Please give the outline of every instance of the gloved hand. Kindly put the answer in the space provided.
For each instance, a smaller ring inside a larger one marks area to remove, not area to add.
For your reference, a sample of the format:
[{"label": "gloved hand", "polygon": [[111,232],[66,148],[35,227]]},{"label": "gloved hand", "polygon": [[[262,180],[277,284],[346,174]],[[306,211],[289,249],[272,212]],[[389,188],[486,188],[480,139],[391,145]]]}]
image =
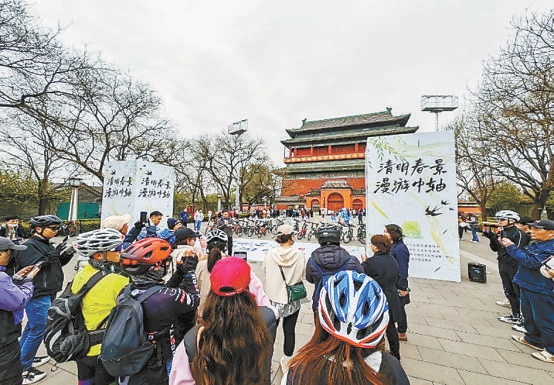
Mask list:
[{"label": "gloved hand", "polygon": [[143,222],[139,221],[138,221],[134,223],[134,227],[139,230],[140,230],[146,225]]},{"label": "gloved hand", "polygon": [[198,263],[198,257],[195,255],[191,256],[184,256],[179,260],[178,264],[178,268],[182,273],[187,274],[193,272],[195,272],[196,267]]}]

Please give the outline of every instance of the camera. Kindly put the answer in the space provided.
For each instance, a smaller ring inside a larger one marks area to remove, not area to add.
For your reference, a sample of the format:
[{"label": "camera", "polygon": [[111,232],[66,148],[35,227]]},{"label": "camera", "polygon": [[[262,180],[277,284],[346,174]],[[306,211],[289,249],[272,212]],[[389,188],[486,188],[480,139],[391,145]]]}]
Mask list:
[{"label": "camera", "polygon": [[147,212],[145,211],[141,211],[140,214],[140,222],[144,224],[148,223],[147,222]]}]

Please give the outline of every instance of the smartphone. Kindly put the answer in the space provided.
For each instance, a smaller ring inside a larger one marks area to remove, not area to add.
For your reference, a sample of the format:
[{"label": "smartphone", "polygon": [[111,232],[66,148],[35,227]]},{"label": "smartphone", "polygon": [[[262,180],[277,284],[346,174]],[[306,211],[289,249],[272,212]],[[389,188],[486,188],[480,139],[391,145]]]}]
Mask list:
[{"label": "smartphone", "polygon": [[236,251],[235,253],[234,251],[234,256],[242,259],[246,261],[247,261],[247,252],[245,251]]},{"label": "smartphone", "polygon": [[140,222],[144,224],[148,223],[147,222],[147,212],[145,211],[141,211],[140,214]]},{"label": "smartphone", "polygon": [[546,260],[542,262],[548,269],[553,270],[554,270],[554,257],[552,256],[546,259]]},{"label": "smartphone", "polygon": [[44,260],[43,260],[41,261],[40,261],[33,265],[36,266],[34,267],[40,268],[46,263],[48,262]]}]

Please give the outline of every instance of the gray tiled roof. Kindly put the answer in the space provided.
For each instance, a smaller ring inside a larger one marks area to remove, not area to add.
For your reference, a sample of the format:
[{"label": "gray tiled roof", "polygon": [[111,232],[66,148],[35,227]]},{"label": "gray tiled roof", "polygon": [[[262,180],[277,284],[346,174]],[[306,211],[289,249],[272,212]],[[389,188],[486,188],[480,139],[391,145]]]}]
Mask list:
[{"label": "gray tiled roof", "polygon": [[308,135],[303,135],[287,139],[281,140],[282,144],[289,148],[293,146],[300,147],[303,145],[306,147],[310,147],[316,144],[346,144],[364,141],[365,138],[374,136],[378,136],[413,133],[417,131],[420,127],[390,126],[377,126],[379,127],[366,128],[366,127],[354,130],[346,131],[334,131],[331,133],[315,133]]},{"label": "gray tiled roof", "polygon": [[345,128],[349,127],[366,126],[375,126],[386,125],[405,126],[410,116],[410,114],[395,116],[391,115],[391,110],[386,111],[334,118],[311,121],[304,120],[300,128],[286,129],[286,132],[293,138],[303,135],[310,134],[319,131],[325,131],[329,129]]}]

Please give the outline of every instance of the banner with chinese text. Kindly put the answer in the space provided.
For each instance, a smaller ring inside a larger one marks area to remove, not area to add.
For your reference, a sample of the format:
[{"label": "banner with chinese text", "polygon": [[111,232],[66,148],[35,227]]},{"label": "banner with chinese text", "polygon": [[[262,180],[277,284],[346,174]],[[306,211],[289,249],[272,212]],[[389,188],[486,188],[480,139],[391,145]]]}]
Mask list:
[{"label": "banner with chinese text", "polygon": [[433,132],[368,138],[366,150],[366,188],[368,243],[372,234],[383,234],[385,224],[395,223],[403,228],[404,241],[410,252],[409,276],[416,277],[460,282],[460,272],[459,241],[457,230],[457,201],[454,136],[453,132]]},{"label": "banner with chinese text", "polygon": [[[116,161],[107,163],[104,169],[104,179],[101,221],[112,215],[131,214],[133,221],[138,221],[141,211],[151,212],[155,210],[162,212],[165,218],[171,217],[173,213],[173,202],[175,178],[174,168],[160,164],[139,160],[130,160],[126,161]],[[159,226],[163,226],[167,223],[163,219]]]}]

